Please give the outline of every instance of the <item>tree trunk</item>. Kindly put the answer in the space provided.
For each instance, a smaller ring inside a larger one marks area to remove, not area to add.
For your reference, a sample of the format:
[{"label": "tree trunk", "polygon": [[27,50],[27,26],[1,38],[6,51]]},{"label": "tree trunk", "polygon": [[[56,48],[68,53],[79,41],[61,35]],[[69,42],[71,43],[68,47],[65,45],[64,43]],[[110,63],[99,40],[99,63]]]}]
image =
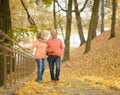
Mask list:
[{"label": "tree trunk", "polygon": [[59,14],[58,16],[59,18],[58,25],[61,31],[64,42],[65,41],[64,32],[63,31],[62,22],[61,18],[62,20],[60,10],[58,10]]},{"label": "tree trunk", "polygon": [[90,22],[88,36],[85,50],[84,54],[85,53],[89,52],[89,51],[91,47],[91,42],[93,34],[93,33],[96,29],[96,26],[98,25],[94,25],[98,22],[95,20],[98,20],[98,14],[99,4],[100,0],[94,0],[94,6],[93,4],[92,14]]},{"label": "tree trunk", "polygon": [[53,11],[54,23],[54,27],[57,31],[56,19],[56,12],[55,7],[56,9],[55,4],[55,0],[53,0]]},{"label": "tree trunk", "polygon": [[96,3],[94,9],[93,7],[94,13],[93,11],[94,15],[93,13],[94,17],[93,25],[94,25],[92,29],[93,33],[92,31],[92,39],[94,39],[96,35],[97,30],[96,32],[97,28],[99,16],[98,15],[99,10],[98,12],[99,8],[100,0],[97,2],[97,5]]},{"label": "tree trunk", "polygon": [[104,31],[104,0],[101,0],[101,33],[105,32]]},{"label": "tree trunk", "polygon": [[67,19],[66,28],[66,32],[65,45],[64,56],[63,61],[65,61],[69,59],[69,55],[70,45],[70,39],[71,27],[72,13],[72,0],[69,0],[68,5]]},{"label": "tree trunk", "polygon": [[92,29],[93,33],[92,31],[92,38],[93,40],[96,36],[96,31],[97,33],[96,29],[97,31],[98,20],[99,16],[98,18],[98,14],[97,14],[94,19],[96,19],[94,21],[94,25]]},{"label": "tree trunk", "polygon": [[75,12],[76,18],[77,26],[80,39],[81,43],[80,42],[80,46],[85,43],[85,37],[84,39],[83,29],[81,21],[80,13],[78,9],[78,5],[77,0],[74,0],[75,11],[77,12]]},{"label": "tree trunk", "polygon": [[[2,30],[7,34],[8,31],[12,28],[11,21],[11,17],[9,4],[9,0],[0,0],[0,29]],[[4,78],[4,61],[3,56],[0,56],[0,86],[4,85],[3,84]],[[0,53],[3,52],[0,48]],[[2,44],[1,42],[0,44]]]},{"label": "tree trunk", "polygon": [[116,37],[115,36],[115,29],[116,17],[116,10],[117,4],[116,0],[112,0],[112,6],[113,4],[112,13],[112,18],[111,29],[111,33],[109,39]]},{"label": "tree trunk", "polygon": [[9,4],[9,0],[1,0],[0,9],[0,29],[1,29],[6,33],[8,33],[6,32],[12,28],[11,19],[10,9]]}]

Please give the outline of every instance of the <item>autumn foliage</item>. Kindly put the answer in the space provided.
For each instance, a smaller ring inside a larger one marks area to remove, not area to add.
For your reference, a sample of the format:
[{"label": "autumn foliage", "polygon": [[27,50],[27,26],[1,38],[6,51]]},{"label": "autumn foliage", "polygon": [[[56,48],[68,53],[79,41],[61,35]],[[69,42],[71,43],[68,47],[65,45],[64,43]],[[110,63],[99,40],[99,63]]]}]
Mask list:
[{"label": "autumn foliage", "polygon": [[72,70],[74,74],[73,75],[79,79],[83,79],[82,80],[91,82],[96,83],[96,82],[101,83],[102,87],[103,85],[108,89],[115,89],[120,90],[120,31],[119,33],[120,28],[116,28],[116,37],[112,39],[108,40],[109,39],[110,31],[107,31],[102,34],[101,35],[96,37],[92,42],[92,47],[91,51],[87,54],[83,54],[85,46],[84,44],[82,47],[81,47],[72,51],[71,53],[71,57],[70,61],[69,61],[63,64],[68,64],[65,66],[69,67],[69,71],[70,69]]},{"label": "autumn foliage", "polygon": [[[61,64],[61,71],[60,80],[58,83],[52,82],[51,83],[50,77],[48,64],[46,65],[46,69],[44,73],[43,80],[41,83],[36,82],[35,77],[36,79],[36,71],[33,73],[27,81],[22,83],[19,87],[19,88],[14,91],[14,95],[109,95],[107,94],[114,95],[120,95],[120,31],[119,33],[120,28],[116,28],[116,37],[109,40],[108,40],[110,33],[110,31],[107,31],[98,36],[93,40],[92,41],[92,47],[90,52],[86,54],[84,54],[85,44],[83,45],[79,48],[77,48],[71,51],[70,56],[70,60]],[[5,90],[1,89],[0,88],[0,92],[5,92]],[[4,94],[0,94],[1,95],[3,95]]]}]

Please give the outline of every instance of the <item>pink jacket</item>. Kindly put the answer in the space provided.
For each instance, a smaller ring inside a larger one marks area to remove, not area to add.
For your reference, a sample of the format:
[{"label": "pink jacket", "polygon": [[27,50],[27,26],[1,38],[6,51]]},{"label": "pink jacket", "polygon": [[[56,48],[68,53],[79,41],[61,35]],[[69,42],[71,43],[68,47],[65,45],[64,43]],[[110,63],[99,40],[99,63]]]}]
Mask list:
[{"label": "pink jacket", "polygon": [[30,49],[36,48],[36,49],[34,57],[35,59],[40,58],[46,58],[46,54],[47,44],[43,42],[41,42],[38,40],[36,40],[32,45],[32,46],[28,48]]},{"label": "pink jacket", "polygon": [[[61,39],[55,38],[56,39],[51,38],[47,40],[47,46],[48,44],[47,51],[49,55],[61,55],[64,51],[64,49]],[[54,52],[49,52],[50,47],[53,51]]]}]

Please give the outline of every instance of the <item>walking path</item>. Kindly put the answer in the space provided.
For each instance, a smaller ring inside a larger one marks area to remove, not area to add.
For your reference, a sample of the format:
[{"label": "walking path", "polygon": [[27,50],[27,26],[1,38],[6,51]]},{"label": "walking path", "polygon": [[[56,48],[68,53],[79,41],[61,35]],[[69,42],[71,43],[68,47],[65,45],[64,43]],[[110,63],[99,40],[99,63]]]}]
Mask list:
[{"label": "walking path", "polygon": [[73,74],[66,69],[65,71],[65,69],[61,71],[60,81],[56,83],[51,81],[50,80],[49,69],[46,69],[44,73],[43,80],[41,83],[39,83],[35,81],[36,75],[36,73],[35,73],[30,77],[28,81],[24,83],[14,92],[11,90],[10,90],[6,93],[1,93],[0,95],[120,95],[120,92],[115,91],[111,90],[107,90],[99,87],[99,89],[95,87],[91,84],[89,84],[86,82],[84,82],[80,80],[75,79],[73,75],[72,77],[71,74]]},{"label": "walking path", "polygon": [[12,88],[1,91],[0,89],[0,95],[120,95],[120,92],[114,91],[115,90],[110,90],[104,89],[101,85],[101,88],[99,85],[99,87],[94,85],[81,80],[78,80],[75,76],[75,72],[71,70],[66,68],[66,66],[62,66],[61,68],[61,72],[60,81],[56,83],[57,82],[52,82],[50,79],[50,77],[49,70],[48,65],[44,73],[43,80],[41,83],[36,82],[35,77],[36,79],[36,72],[33,73],[35,74],[32,74],[30,78],[26,82],[22,83],[22,85],[15,90],[16,87],[15,86]]}]

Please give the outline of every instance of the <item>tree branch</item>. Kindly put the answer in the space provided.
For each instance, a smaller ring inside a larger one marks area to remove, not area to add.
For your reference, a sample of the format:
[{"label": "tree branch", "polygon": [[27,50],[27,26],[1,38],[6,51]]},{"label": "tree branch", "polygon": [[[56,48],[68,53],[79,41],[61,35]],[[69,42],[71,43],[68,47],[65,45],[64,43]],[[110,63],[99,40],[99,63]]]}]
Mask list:
[{"label": "tree branch", "polygon": [[54,1],[57,3],[61,10],[67,12],[68,10],[63,9],[57,0]]},{"label": "tree branch", "polygon": [[[87,0],[86,0],[83,6],[78,12],[82,12],[86,6],[87,2],[89,1]],[[57,0],[55,0],[55,1],[58,5],[62,11],[67,12],[68,10],[63,9]],[[72,12],[76,12],[76,10],[72,10]]]},{"label": "tree branch", "polygon": [[33,19],[30,15],[23,1],[24,0],[20,0],[26,12],[28,17],[28,21],[29,21],[31,25],[36,25],[34,20]]},{"label": "tree branch", "polygon": [[86,0],[83,7],[81,8],[79,12],[82,12],[84,9],[88,1],[89,0]]}]

